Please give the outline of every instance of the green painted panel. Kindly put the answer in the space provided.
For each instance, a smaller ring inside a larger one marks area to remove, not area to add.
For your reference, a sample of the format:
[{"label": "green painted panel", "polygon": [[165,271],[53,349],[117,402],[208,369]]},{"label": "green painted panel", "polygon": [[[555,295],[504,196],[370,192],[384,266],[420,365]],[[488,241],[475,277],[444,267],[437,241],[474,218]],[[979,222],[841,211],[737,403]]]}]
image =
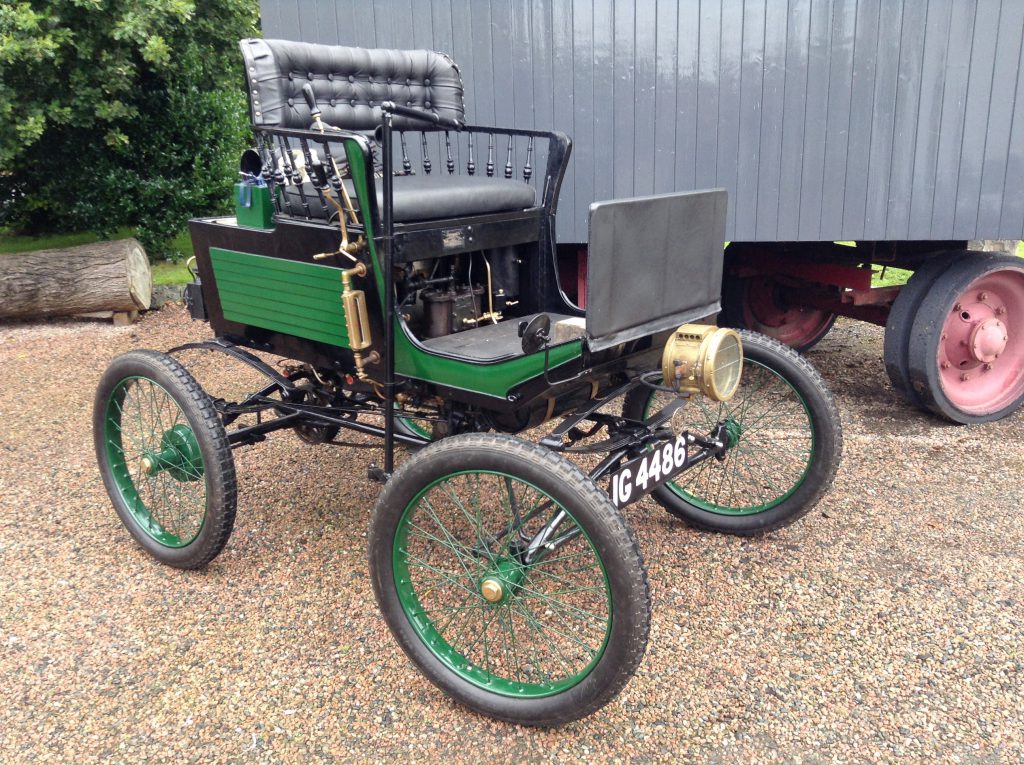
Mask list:
[{"label": "green painted panel", "polygon": [[[490,364],[483,364],[436,356],[417,348],[403,333],[401,327],[397,326],[395,332],[395,366],[398,374],[460,389],[505,398],[512,389],[525,382],[543,374],[545,353],[540,352]],[[577,340],[550,348],[549,365],[554,368],[580,356],[582,351],[582,342]]]},{"label": "green painted panel", "polygon": [[210,255],[223,313],[227,320],[342,347],[348,347],[347,330],[341,298],[342,286],[339,268],[293,261],[211,247]]},{"label": "green painted panel", "polygon": [[[255,283],[251,280],[240,279],[232,285],[239,295],[252,299],[258,306],[272,308],[276,311],[290,312],[294,304],[294,297],[281,293],[276,293],[270,298],[266,297],[264,285]],[[307,287],[303,301],[310,309],[315,309],[320,312],[336,313],[336,305],[339,301],[337,289],[332,292]]]}]

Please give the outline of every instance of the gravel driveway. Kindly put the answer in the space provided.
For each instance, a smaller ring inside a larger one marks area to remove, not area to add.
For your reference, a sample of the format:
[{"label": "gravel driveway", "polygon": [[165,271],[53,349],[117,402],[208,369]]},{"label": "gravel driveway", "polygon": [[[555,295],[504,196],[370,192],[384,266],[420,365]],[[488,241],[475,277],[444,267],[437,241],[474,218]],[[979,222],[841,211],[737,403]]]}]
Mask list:
[{"label": "gravel driveway", "polygon": [[[163,348],[206,336],[207,325],[190,322],[182,309],[168,308],[127,329],[80,321],[0,325],[0,498],[0,759],[4,762],[257,762],[397,761],[824,762],[1020,762],[1024,752],[1024,511],[1024,414],[972,429],[949,426],[910,409],[894,397],[881,364],[881,329],[842,321],[810,356],[833,386],[844,418],[846,454],[835,488],[804,521],[764,539],[746,540],[692,532],[647,500],[628,510],[649,566],[654,608],[650,647],[638,674],[616,701],[589,719],[550,732],[519,728],[481,718],[448,701],[410,666],[379,618],[367,576],[366,530],[377,488],[364,477],[378,450],[307,446],[286,432],[236,454],[240,484],[238,523],[226,551],[204,572],[187,573],[162,567],[142,553],[117,521],[97,475],[89,427],[93,390],[110,358],[133,347]],[[217,396],[239,391],[246,374],[219,361],[201,365],[199,377]]]}]

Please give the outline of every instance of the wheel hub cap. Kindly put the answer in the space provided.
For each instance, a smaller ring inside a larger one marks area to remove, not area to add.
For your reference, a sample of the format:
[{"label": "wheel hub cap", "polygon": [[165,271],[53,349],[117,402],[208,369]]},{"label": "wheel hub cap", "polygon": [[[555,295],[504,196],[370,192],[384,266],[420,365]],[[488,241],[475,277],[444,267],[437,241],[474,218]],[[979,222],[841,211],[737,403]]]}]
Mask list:
[{"label": "wheel hub cap", "polygon": [[497,604],[504,602],[514,595],[526,577],[527,568],[518,561],[510,558],[504,558],[493,562],[480,582],[480,592],[482,596],[488,603]]},{"label": "wheel hub cap", "polygon": [[163,433],[160,444],[160,451],[146,451],[141,458],[139,464],[141,470],[145,475],[154,476],[165,469],[174,479],[181,481],[197,481],[203,476],[203,463],[199,447],[194,434],[187,425],[177,424]]},{"label": "wheel hub cap", "polygon": [[481,584],[481,592],[485,600],[491,603],[496,603],[501,601],[504,595],[504,592],[500,582],[492,578],[488,578]]},{"label": "wheel hub cap", "polygon": [[1005,349],[1008,339],[1008,334],[1005,325],[998,319],[992,318],[979,323],[975,327],[971,335],[969,346],[973,358],[979,362],[989,363],[995,360]]},{"label": "wheel hub cap", "polygon": [[725,420],[726,446],[731,449],[736,446],[739,442],[742,436],[742,426],[732,418]]}]

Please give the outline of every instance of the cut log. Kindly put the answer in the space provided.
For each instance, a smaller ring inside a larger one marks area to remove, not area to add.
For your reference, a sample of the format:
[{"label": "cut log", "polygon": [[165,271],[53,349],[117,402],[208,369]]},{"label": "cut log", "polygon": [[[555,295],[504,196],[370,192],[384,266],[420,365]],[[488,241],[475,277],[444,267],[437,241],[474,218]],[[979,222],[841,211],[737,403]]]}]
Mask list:
[{"label": "cut log", "polygon": [[151,300],[152,279],[149,261],[141,245],[134,239],[101,242],[64,249],[41,250],[25,253],[0,255],[0,318],[29,318],[73,315],[103,311],[127,312],[149,309]]}]

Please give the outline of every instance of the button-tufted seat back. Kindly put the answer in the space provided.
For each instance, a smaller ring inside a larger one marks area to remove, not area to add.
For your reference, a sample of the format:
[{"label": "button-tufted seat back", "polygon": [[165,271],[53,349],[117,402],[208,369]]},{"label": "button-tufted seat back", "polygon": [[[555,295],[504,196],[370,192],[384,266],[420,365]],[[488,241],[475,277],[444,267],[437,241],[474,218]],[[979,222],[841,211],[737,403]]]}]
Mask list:
[{"label": "button-tufted seat back", "polygon": [[[252,122],[255,127],[308,128],[313,120],[302,94],[303,85],[310,82],[324,122],[343,129],[358,131],[372,130],[381,123],[381,102],[390,100],[399,105],[415,107],[464,122],[463,86],[458,68],[448,56],[433,51],[368,49],[269,39],[243,39],[240,44],[245,63]],[[428,123],[394,117],[395,128],[429,129]]]}]

